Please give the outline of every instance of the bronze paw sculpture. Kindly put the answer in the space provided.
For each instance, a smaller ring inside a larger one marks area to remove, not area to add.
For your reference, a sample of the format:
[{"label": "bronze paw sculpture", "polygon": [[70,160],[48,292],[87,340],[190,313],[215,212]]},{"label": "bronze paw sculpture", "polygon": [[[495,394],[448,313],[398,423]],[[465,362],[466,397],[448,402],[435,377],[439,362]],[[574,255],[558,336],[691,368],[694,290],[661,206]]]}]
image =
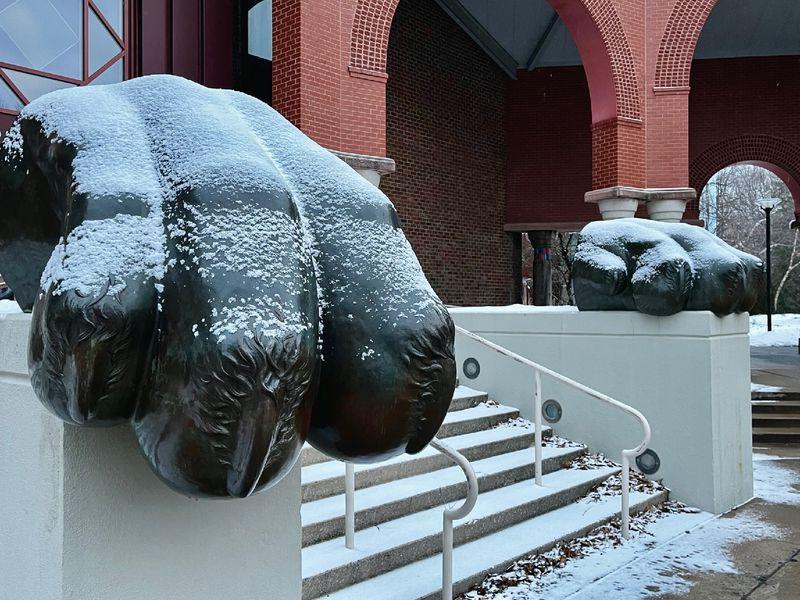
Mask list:
[{"label": "bronze paw sculpture", "polygon": [[708,310],[720,315],[750,311],[759,298],[764,278],[764,269],[760,259],[735,249],[704,229],[686,224],[674,224],[638,219],[622,219],[590,223],[581,232],[573,266],[573,286],[579,310],[633,310],[652,315],[670,315],[685,310]]},{"label": "bronze paw sculpture", "polygon": [[425,278],[387,198],[329,152],[319,147],[268,106],[241,93],[209,89],[172,76],[151,76],[115,85],[65,90],[44,96],[27,107],[4,140],[0,160],[0,269],[25,310],[33,309],[29,359],[33,387],[44,405],[69,424],[106,427],[131,420],[142,451],[156,473],[174,489],[188,495],[242,498],[276,483],[294,464],[305,440],[332,457],[366,463],[425,448],[445,418],[455,384],[452,320]]}]

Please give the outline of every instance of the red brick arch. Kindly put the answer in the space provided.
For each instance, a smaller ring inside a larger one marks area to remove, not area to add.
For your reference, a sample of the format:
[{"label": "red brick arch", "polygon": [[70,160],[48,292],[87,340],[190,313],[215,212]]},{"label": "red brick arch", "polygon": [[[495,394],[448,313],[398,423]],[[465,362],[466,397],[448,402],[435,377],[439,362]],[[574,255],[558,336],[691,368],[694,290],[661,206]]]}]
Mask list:
[{"label": "red brick arch", "polygon": [[[641,120],[640,89],[638,76],[632,50],[624,28],[612,0],[548,0],[570,30],[583,60],[592,98],[593,121],[597,123],[618,117],[637,121]],[[357,0],[351,35],[349,68],[351,73],[380,77],[386,77],[387,51],[392,22],[399,0]]]},{"label": "red brick arch", "polygon": [[690,166],[690,184],[700,193],[714,174],[727,167],[736,164],[752,164],[766,168],[782,179],[791,192],[795,202],[795,212],[800,214],[800,147],[780,138],[766,135],[750,135],[730,138],[709,147],[692,159]]},{"label": "red brick arch", "polygon": [[683,88],[689,88],[691,65],[697,42],[710,13],[716,4],[718,0],[677,0],[674,5],[663,34],[659,49],[656,67],[654,86],[656,90]]}]

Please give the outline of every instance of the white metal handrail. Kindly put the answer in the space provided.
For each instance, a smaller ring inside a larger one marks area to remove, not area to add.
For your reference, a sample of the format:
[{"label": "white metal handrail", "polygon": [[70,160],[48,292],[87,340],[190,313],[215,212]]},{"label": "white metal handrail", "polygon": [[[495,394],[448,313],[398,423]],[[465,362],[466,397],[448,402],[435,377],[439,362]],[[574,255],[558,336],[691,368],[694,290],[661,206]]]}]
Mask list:
[{"label": "white metal handrail", "polygon": [[454,460],[463,471],[467,479],[467,496],[464,502],[460,507],[445,510],[443,514],[443,529],[442,542],[443,546],[442,579],[442,600],[452,600],[453,594],[452,588],[453,584],[452,566],[453,558],[453,521],[467,516],[474,508],[478,495],[478,484],[475,472],[468,460],[460,453],[434,437],[431,443],[432,447]]},{"label": "white metal handrail", "polygon": [[642,440],[635,448],[622,450],[622,467],[621,480],[622,494],[620,515],[622,524],[622,536],[628,539],[630,514],[629,503],[629,485],[630,461],[646,450],[651,438],[651,429],[647,420],[641,412],[625,404],[526,358],[461,327],[456,326],[457,332],[517,362],[534,369],[534,415],[535,437],[535,483],[541,486],[542,472],[542,402],[541,375],[543,374],[632,415],[640,421],[644,434]]},{"label": "white metal handrail", "polygon": [[[464,472],[467,482],[467,495],[465,501],[460,507],[446,509],[443,513],[442,552],[442,600],[452,600],[453,525],[454,521],[466,517],[474,508],[478,495],[478,484],[475,472],[468,460],[460,453],[435,437],[430,444],[436,450],[452,459]],[[355,523],[355,479],[354,464],[345,462],[345,544],[347,549],[354,549]]]}]

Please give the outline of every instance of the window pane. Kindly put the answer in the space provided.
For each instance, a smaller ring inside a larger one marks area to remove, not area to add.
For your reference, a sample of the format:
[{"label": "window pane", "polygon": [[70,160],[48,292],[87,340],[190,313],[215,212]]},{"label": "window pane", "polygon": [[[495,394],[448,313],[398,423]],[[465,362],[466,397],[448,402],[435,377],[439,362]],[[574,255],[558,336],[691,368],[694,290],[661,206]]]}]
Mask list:
[{"label": "window pane", "polygon": [[19,0],[0,10],[0,29],[4,35],[0,36],[0,59],[39,70],[56,72],[60,74],[75,77],[79,75],[81,70],[80,41],[80,24],[81,0]]},{"label": "window pane", "polygon": [[91,85],[99,85],[117,83],[122,81],[124,77],[123,68],[123,60],[121,59],[115,63],[94,80],[92,81]]},{"label": "window pane", "polygon": [[89,22],[89,58],[90,74],[92,74],[120,52],[121,48],[107,29],[94,13],[90,13]]},{"label": "window pane", "polygon": [[111,24],[117,34],[122,38],[123,36],[123,9],[121,0],[95,0],[94,3],[107,21]]},{"label": "window pane", "polygon": [[272,60],[272,0],[262,0],[251,9],[248,13],[248,53],[255,56],[268,60]]},{"label": "window pane", "polygon": [[0,78],[0,108],[15,110],[21,110],[22,104],[19,99],[5,82]]},{"label": "window pane", "polygon": [[71,84],[31,74],[5,69],[5,73],[28,99],[30,101],[52,91],[68,87],[73,87]]}]

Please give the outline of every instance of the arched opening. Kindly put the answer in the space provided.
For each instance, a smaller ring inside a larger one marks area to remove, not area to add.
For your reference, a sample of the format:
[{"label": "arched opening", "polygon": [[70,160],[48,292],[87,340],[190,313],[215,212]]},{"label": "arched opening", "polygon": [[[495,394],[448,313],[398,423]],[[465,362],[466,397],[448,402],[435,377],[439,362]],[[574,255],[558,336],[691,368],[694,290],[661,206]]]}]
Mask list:
[{"label": "arched opening", "polygon": [[[689,147],[690,183],[699,191],[713,174],[725,166],[741,162],[762,163],[786,182],[797,196],[796,182],[800,180],[800,120],[796,111],[797,99],[800,95],[800,81],[797,76],[797,62],[800,57],[800,38],[796,33],[800,24],[800,4],[791,0],[773,0],[767,3],[739,2],[718,2],[707,0],[697,5],[706,18],[698,20],[695,28],[696,46],[689,46],[693,51],[690,73],[686,63],[681,69],[691,87],[689,99]],[[689,206],[688,217],[696,217],[698,208]]]},{"label": "arched opening", "polygon": [[[727,166],[715,172],[704,186],[700,198],[700,215],[707,229],[737,249],[764,258],[766,253],[766,214],[759,204],[760,199],[779,198],[779,204],[770,212],[773,294],[773,311],[777,313],[800,313],[800,229],[792,228],[798,197],[798,185],[793,176],[782,167],[763,161],[744,161]],[[757,305],[761,311],[766,308],[766,297]]]},{"label": "arched opening", "polygon": [[613,3],[576,0],[512,0],[501,5],[483,0],[395,0],[379,2],[360,1],[356,9],[348,70],[353,78],[386,78],[386,155],[397,162],[397,171],[380,184],[396,205],[405,229],[436,292],[451,304],[499,304],[520,300],[523,258],[531,255],[524,246],[527,231],[571,232],[600,217],[597,206],[583,201],[587,190],[624,183],[638,185],[640,173],[621,183],[618,150],[627,143],[624,135],[641,135],[639,87],[630,49]]}]

